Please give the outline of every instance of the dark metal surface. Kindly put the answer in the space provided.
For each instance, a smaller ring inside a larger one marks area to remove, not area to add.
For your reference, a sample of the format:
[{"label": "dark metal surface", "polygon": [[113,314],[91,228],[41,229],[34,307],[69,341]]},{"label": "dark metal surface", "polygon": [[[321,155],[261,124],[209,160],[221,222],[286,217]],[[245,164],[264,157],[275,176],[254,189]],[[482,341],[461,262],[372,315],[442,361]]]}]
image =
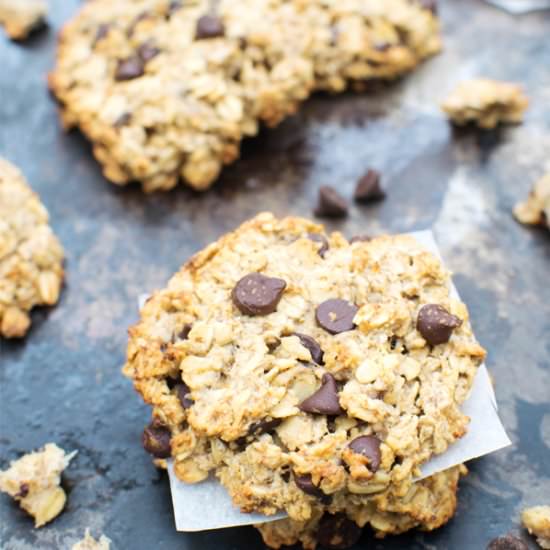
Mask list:
[{"label": "dark metal surface", "polygon": [[[137,319],[137,295],[161,286],[189,255],[262,209],[279,214],[310,215],[319,184],[335,184],[350,197],[355,179],[370,165],[382,170],[389,194],[385,202],[371,207],[354,207],[347,222],[330,224],[348,234],[408,231],[432,226],[464,300],[469,306],[477,337],[489,351],[488,365],[494,376],[502,417],[514,444],[512,448],[474,462],[461,488],[457,516],[445,527],[431,534],[416,533],[375,542],[365,535],[358,547],[384,549],[482,549],[491,537],[517,528],[520,508],[550,500],[550,236],[545,230],[520,227],[509,214],[514,203],[526,194],[533,180],[550,168],[550,16],[547,12],[515,18],[476,0],[447,0],[442,2],[446,49],[408,78],[374,94],[312,98],[297,116],[245,145],[242,160],[228,169],[214,190],[200,196],[182,188],[167,194],[144,196],[137,187],[119,189],[105,182],[85,140],[77,133],[66,135],[59,128],[54,105],[46,90],[45,77],[54,60],[55,32],[77,7],[78,0],[51,1],[51,28],[22,46],[0,39],[0,154],[19,165],[45,202],[67,253],[67,284],[58,307],[34,313],[31,333],[20,343],[0,342],[0,468],[22,453],[52,441],[79,453],[63,478],[69,493],[68,507],[55,522],[39,530],[4,494],[0,498],[0,549],[9,550],[68,548],[90,527],[95,535],[104,532],[113,540],[115,549],[262,549],[260,537],[251,527],[188,535],[175,532],[166,474],[157,472],[139,445],[140,432],[149,414],[119,370],[124,361],[127,327]],[[457,80],[480,75],[523,82],[533,103],[524,125],[495,132],[452,131],[436,106]]]}]

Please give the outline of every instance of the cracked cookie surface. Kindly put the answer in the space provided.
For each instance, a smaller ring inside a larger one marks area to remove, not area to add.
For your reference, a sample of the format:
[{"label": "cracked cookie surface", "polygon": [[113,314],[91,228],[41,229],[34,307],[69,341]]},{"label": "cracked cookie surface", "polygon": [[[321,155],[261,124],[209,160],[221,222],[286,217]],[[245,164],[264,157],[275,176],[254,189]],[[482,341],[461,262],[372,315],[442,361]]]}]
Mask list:
[{"label": "cracked cookie surface", "polygon": [[456,89],[449,95],[442,105],[443,110],[455,124],[462,125],[473,123],[484,129],[491,129],[502,123],[520,123],[523,119],[523,115],[529,104],[528,98],[517,84],[486,79],[474,79],[460,83]]},{"label": "cracked cookie surface", "polygon": [[87,4],[61,32],[56,67],[50,76],[50,86],[60,102],[64,126],[78,126],[93,143],[94,154],[102,165],[106,178],[119,185],[139,180],[146,191],[171,189],[181,179],[197,190],[205,189],[214,182],[223,166],[238,158],[241,139],[257,134],[260,122],[272,126],[293,112],[316,88],[336,92],[366,80],[397,77],[440,49],[439,22],[431,10],[412,0],[289,0],[220,0],[213,11],[210,1],[129,0],[118,2],[96,0]]},{"label": "cracked cookie surface", "polygon": [[141,322],[131,329],[125,374],[133,379],[135,388],[153,408],[153,421],[144,433],[144,446],[162,466],[166,458],[173,457],[175,473],[182,481],[195,484],[214,472],[241,510],[271,514],[284,509],[292,521],[307,523],[324,509],[345,513],[360,523],[353,507],[386,506],[408,495],[421,464],[444,450],[467,431],[468,419],[459,408],[467,396],[485,353],[472,334],[465,305],[449,295],[449,275],[438,259],[409,236],[384,237],[351,243],[339,233],[325,234],[323,227],[301,218],[278,219],[264,212],[196,255],[173,277],[165,289],[153,295],[141,310]]},{"label": "cracked cookie surface", "polygon": [[9,338],[24,336],[30,327],[31,321],[29,313],[34,306],[43,305],[54,305],[58,301],[63,278],[63,251],[61,245],[48,224],[49,218],[46,210],[39,198],[30,188],[17,168],[8,162],[0,158],[0,335]]}]

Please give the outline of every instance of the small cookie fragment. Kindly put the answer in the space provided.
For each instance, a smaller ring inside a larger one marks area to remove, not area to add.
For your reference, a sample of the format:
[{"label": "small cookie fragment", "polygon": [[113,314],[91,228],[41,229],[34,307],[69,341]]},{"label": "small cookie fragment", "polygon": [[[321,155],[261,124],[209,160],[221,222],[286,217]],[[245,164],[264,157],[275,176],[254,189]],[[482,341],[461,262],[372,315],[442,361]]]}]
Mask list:
[{"label": "small cookie fragment", "polygon": [[60,488],[61,474],[76,454],[76,450],[68,455],[54,443],[47,443],[42,450],[27,454],[12,462],[7,470],[0,472],[0,491],[7,493],[16,500],[22,509],[35,518],[35,527],[40,527],[51,521],[60,514],[66,504],[66,494],[61,486]]},{"label": "small cookie fragment", "polygon": [[29,313],[34,306],[43,305],[53,306],[58,301],[63,279],[63,249],[48,224],[49,218],[46,210],[35,193],[30,188],[17,168],[8,162],[0,158],[0,337],[13,338],[24,336],[30,327],[31,321]]},{"label": "small cookie fragment", "polygon": [[503,536],[496,538],[490,541],[487,547],[487,550],[528,550],[528,547],[526,543],[512,534],[508,534]]},{"label": "small cookie fragment", "polygon": [[550,549],[550,504],[528,508],[522,511],[521,518],[522,523],[529,533],[537,538],[537,542],[542,549]]},{"label": "small cookie fragment", "polygon": [[513,212],[514,216],[520,223],[532,225],[536,225],[540,224],[545,225],[550,229],[550,173],[544,176],[535,183],[526,201],[518,203],[514,208]]},{"label": "small cookie fragment", "polygon": [[71,550],[110,550],[110,546],[111,540],[107,537],[102,534],[98,540],[94,539],[91,535],[88,527],[85,532],[85,537],[73,545]]},{"label": "small cookie fragment", "polygon": [[491,129],[502,123],[520,123],[523,119],[523,115],[529,104],[529,100],[520,86],[514,83],[504,82],[486,79],[475,79],[468,81],[462,82],[448,97],[442,104],[442,109],[456,125],[462,125],[473,123],[484,129]]},{"label": "small cookie fragment", "polygon": [[0,24],[4,27],[5,31],[10,38],[17,41],[26,39],[32,32],[44,25],[47,12],[47,4],[45,0],[0,0]]}]

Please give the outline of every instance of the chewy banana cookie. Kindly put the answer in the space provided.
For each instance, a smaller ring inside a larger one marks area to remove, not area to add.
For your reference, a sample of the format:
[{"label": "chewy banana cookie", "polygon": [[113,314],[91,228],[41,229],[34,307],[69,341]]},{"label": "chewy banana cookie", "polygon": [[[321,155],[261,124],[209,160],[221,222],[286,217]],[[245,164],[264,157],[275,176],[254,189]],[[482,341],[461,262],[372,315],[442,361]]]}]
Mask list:
[{"label": "chewy banana cookie", "polygon": [[87,3],[61,33],[56,67],[50,76],[50,86],[60,102],[64,126],[78,126],[94,144],[94,155],[101,162],[106,178],[119,185],[139,180],[145,191],[174,188],[180,178],[195,189],[205,189],[213,183],[224,165],[237,159],[242,138],[257,134],[259,123],[275,126],[316,89],[340,92],[349,84],[375,78],[393,78],[413,68],[419,61],[440,50],[439,23],[430,6],[415,0],[221,0],[172,1],[168,0],[97,0]]},{"label": "chewy banana cookie", "polygon": [[214,472],[241,510],[271,514],[284,509],[291,519],[261,527],[267,542],[275,546],[291,539],[313,546],[312,532],[319,527],[323,513],[343,514],[361,526],[368,522],[380,533],[400,532],[417,524],[430,529],[451,517],[460,467],[413,485],[421,464],[442,451],[467,431],[468,418],[459,411],[485,353],[472,334],[466,307],[449,294],[449,275],[439,260],[408,235],[348,241],[340,233],[325,234],[323,227],[301,218],[277,219],[265,212],[214,243],[187,262],[163,290],[153,295],[141,310],[141,322],[131,329],[125,374],[133,379],[135,388],[153,408],[153,421],[144,431],[143,444],[161,466],[171,456],[176,474],[182,481],[195,484]]},{"label": "chewy banana cookie", "polygon": [[52,305],[57,303],[63,279],[63,249],[48,224],[48,214],[38,197],[30,188],[17,168],[0,157],[0,335],[9,338],[24,336],[32,323],[28,312],[36,305]]},{"label": "chewy banana cookie", "polygon": [[443,110],[455,124],[462,125],[473,123],[481,128],[488,129],[494,128],[501,123],[520,123],[523,119],[523,115],[529,104],[529,100],[519,85],[513,83],[484,79],[475,79],[463,82],[452,92],[442,105]]}]

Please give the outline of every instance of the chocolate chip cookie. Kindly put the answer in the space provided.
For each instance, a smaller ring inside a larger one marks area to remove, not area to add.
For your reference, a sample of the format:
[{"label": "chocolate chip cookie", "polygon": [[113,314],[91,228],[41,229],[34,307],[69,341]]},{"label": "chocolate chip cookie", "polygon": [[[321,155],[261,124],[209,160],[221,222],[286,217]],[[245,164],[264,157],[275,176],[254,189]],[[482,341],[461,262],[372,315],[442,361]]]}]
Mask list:
[{"label": "chocolate chip cookie", "polygon": [[63,249],[48,224],[48,214],[38,197],[30,188],[17,168],[0,157],[0,335],[8,338],[21,337],[25,335],[31,324],[29,312],[36,305],[54,305],[58,300],[63,279]]},{"label": "chocolate chip cookie", "polygon": [[98,0],[85,4],[78,15],[61,32],[56,66],[50,77],[50,86],[60,103],[65,127],[78,126],[92,142],[94,151],[108,180],[120,185],[139,180],[145,191],[173,188],[180,178],[199,191],[212,185],[222,167],[238,158],[241,139],[257,134],[260,123],[274,126],[291,113],[316,89],[338,92],[370,79],[385,79],[397,77],[440,49],[439,24],[432,10],[415,0],[352,0],[348,2],[309,0],[248,0],[192,1],[149,0],[127,1]]},{"label": "chocolate chip cookie", "polygon": [[[485,354],[472,333],[466,307],[449,293],[449,275],[437,258],[408,236],[382,237],[351,243],[339,233],[325,234],[323,227],[301,218],[278,219],[264,212],[190,259],[162,290],[153,295],[142,308],[140,322],[131,329],[124,373],[133,379],[135,388],[153,409],[153,420],[144,433],[143,444],[161,466],[171,456],[176,474],[183,482],[196,483],[214,472],[241,510],[272,514],[281,509],[289,514],[286,524],[293,540],[311,541],[309,533],[318,530],[323,514],[343,514],[361,526],[368,522],[379,532],[400,532],[417,524],[427,528],[451,517],[460,468],[415,484],[420,465],[465,434],[469,420],[460,410]],[[261,528],[270,545],[283,536],[275,526]],[[442,491],[441,503],[427,508],[425,503]]]}]

